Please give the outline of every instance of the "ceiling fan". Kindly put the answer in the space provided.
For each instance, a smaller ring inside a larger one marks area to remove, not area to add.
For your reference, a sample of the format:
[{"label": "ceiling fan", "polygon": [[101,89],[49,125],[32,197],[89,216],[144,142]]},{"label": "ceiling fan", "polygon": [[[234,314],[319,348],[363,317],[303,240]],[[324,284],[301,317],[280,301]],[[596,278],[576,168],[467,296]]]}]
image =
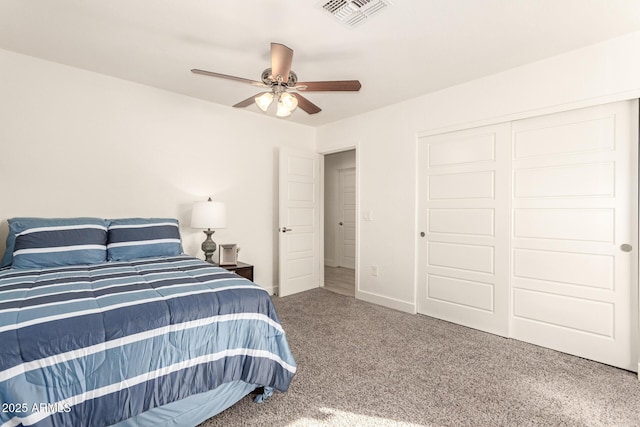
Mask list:
[{"label": "ceiling fan", "polygon": [[[277,102],[277,116],[282,117],[288,117],[295,108],[299,107],[309,114],[317,114],[321,109],[299,93],[301,91],[307,92],[320,91],[359,91],[361,87],[359,80],[299,82],[296,74],[291,69],[293,50],[282,44],[276,43],[271,43],[271,67],[264,70],[261,76],[261,81],[252,80],[198,69],[191,69],[192,73],[221,78],[247,83],[254,86],[266,88],[270,90],[259,93],[232,106],[238,108],[250,106],[254,101],[263,112],[268,109],[275,98]],[[291,94],[289,90],[299,92]]]}]

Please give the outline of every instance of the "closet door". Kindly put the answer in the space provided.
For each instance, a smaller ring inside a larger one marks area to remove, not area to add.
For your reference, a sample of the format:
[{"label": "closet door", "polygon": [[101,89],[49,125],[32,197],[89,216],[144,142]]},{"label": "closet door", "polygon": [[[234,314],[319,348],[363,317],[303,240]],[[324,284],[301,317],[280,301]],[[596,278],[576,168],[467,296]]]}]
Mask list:
[{"label": "closet door", "polygon": [[513,155],[512,228],[511,246],[512,250],[511,282],[512,288],[512,337],[521,340],[631,370],[638,370],[635,339],[637,319],[632,321],[632,313],[637,310],[637,298],[632,273],[637,270],[637,227],[632,221],[637,220],[637,102],[623,102],[513,122],[512,151]]},{"label": "closet door", "polygon": [[418,142],[418,249],[417,309],[420,313],[504,336],[508,334],[508,315],[509,225],[508,221],[509,199],[510,124],[501,124],[421,138]]}]

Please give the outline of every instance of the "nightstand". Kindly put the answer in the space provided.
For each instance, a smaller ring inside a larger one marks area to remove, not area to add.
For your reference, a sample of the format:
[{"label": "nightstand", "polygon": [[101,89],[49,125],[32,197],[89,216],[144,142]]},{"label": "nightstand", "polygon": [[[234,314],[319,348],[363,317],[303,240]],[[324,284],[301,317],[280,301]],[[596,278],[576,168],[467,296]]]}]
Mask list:
[{"label": "nightstand", "polygon": [[240,276],[248,279],[253,281],[253,276],[254,266],[246,263],[238,262],[237,265],[229,265],[219,266],[229,271],[234,272]]}]

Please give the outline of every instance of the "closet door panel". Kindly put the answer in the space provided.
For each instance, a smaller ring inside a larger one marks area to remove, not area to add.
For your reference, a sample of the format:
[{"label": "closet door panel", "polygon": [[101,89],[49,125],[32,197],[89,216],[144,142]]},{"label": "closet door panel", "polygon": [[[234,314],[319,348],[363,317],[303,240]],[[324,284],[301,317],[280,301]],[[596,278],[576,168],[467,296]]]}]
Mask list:
[{"label": "closet door panel", "polygon": [[[637,270],[637,229],[633,222],[637,217],[637,103],[622,102],[513,122],[512,133],[513,158],[512,162],[513,190],[512,194],[511,337],[630,370],[637,370],[637,351],[635,323],[632,316],[637,310],[637,295],[632,272]],[[631,245],[631,252],[624,252],[623,244]]]},{"label": "closet door panel", "polygon": [[417,312],[503,336],[508,336],[508,304],[509,234],[508,204],[509,198],[510,124],[500,124],[423,138],[418,141],[419,165],[418,225],[419,229],[418,246],[418,275]]}]

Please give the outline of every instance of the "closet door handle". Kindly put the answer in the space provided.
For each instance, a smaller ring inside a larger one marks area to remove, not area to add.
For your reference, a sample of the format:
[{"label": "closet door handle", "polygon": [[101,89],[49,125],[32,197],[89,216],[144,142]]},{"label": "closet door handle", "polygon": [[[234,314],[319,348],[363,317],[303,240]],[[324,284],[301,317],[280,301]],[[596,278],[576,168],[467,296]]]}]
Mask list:
[{"label": "closet door handle", "polygon": [[631,252],[632,250],[632,245],[628,244],[622,244],[620,247],[620,249],[624,252]]},{"label": "closet door handle", "polygon": [[343,222],[342,221],[338,223],[340,224],[338,225],[343,226]]},{"label": "closet door handle", "polygon": [[284,233],[286,233],[288,231],[292,231],[292,229],[285,227],[284,227],[280,230]]}]

